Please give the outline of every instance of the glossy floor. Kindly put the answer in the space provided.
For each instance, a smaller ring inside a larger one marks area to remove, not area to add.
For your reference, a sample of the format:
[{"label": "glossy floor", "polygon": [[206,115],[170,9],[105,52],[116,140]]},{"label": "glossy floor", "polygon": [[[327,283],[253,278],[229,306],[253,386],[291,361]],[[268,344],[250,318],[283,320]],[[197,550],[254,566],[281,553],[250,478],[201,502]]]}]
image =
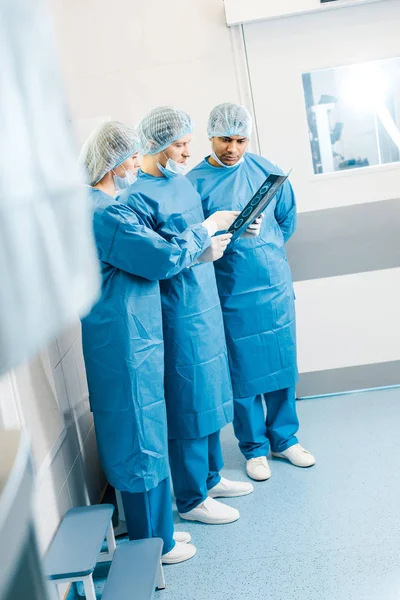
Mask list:
[{"label": "glossy floor", "polygon": [[[301,426],[298,440],[316,455],[317,466],[303,471],[277,459],[271,460],[272,478],[266,482],[256,483],[253,495],[225,501],[240,510],[241,518],[235,524],[212,526],[182,522],[176,513],[176,529],[190,531],[199,552],[190,562],[164,567],[168,588],[154,595],[159,600],[399,600],[400,594],[400,389],[394,389],[304,401],[297,403]],[[245,480],[244,461],[239,451],[231,428],[227,426],[222,435],[225,460],[224,477]],[[100,572],[96,584],[100,599],[104,573]],[[77,597],[71,592],[69,600]]]}]

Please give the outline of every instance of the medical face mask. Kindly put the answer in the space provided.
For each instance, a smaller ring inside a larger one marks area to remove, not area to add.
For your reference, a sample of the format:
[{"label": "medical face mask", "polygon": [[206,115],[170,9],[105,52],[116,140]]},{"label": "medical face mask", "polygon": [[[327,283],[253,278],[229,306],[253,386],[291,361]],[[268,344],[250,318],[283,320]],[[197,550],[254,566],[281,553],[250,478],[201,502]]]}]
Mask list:
[{"label": "medical face mask", "polygon": [[242,156],[236,164],[232,165],[227,165],[222,162],[218,157],[214,151],[211,152],[211,157],[221,166],[225,168],[231,169],[236,167],[244,162],[244,156]]},{"label": "medical face mask", "polygon": [[137,176],[129,170],[125,170],[125,178],[124,178],[126,181],[128,186],[129,186],[136,182],[137,178]]},{"label": "medical face mask", "polygon": [[131,185],[136,182],[137,178],[137,176],[133,174],[130,170],[128,170],[123,167],[122,167],[125,172],[125,176],[126,177],[122,178],[116,175],[114,171],[113,170],[113,174],[114,184],[117,190],[123,190],[130,186]]},{"label": "medical face mask", "polygon": [[169,158],[164,154],[167,159],[166,164],[164,168],[158,161],[157,166],[158,168],[163,175],[168,178],[172,178],[180,175],[184,175],[186,168],[186,164],[179,163]]}]

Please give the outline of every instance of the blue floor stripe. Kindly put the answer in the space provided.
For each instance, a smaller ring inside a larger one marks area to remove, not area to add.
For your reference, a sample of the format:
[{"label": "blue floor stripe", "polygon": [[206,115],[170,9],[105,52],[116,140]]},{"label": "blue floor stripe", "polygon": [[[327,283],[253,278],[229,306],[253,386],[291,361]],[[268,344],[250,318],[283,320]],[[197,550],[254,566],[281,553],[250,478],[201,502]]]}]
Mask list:
[{"label": "blue floor stripe", "polygon": [[303,396],[296,399],[299,400],[307,400],[327,398],[335,397],[340,396],[346,396],[354,394],[373,392],[387,390],[396,389],[400,389],[400,384],[398,385],[393,385],[371,388],[338,392],[325,394],[308,396]]}]

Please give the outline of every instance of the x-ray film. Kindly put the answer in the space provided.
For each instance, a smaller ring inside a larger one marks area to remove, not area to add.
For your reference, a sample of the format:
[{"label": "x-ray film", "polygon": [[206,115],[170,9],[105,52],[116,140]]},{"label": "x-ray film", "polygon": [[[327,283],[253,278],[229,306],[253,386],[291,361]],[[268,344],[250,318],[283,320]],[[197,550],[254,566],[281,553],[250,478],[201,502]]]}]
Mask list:
[{"label": "x-ray film", "polygon": [[232,241],[236,240],[244,233],[247,228],[267,207],[279,189],[290,175],[290,171],[287,175],[270,174],[246,206],[241,212],[227,231],[228,233],[232,233]]}]

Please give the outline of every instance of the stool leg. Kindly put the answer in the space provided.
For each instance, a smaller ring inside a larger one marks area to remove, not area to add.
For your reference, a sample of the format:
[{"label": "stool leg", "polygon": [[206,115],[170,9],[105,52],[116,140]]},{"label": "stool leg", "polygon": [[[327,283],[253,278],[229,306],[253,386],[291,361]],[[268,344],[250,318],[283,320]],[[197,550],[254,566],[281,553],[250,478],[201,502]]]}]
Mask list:
[{"label": "stool leg", "polygon": [[157,589],[161,590],[166,588],[166,584],[164,574],[163,567],[161,562],[160,560],[157,577]]},{"label": "stool leg", "polygon": [[92,575],[90,575],[82,579],[83,583],[85,592],[86,600],[96,600],[96,596],[95,591]]},{"label": "stool leg", "polygon": [[127,534],[127,530],[125,513],[122,500],[121,492],[118,490],[116,490],[116,496],[117,504],[119,519],[118,527],[115,530],[115,535],[118,536],[122,535]]},{"label": "stool leg", "polygon": [[115,538],[112,523],[110,523],[109,527],[106,534],[107,546],[107,552],[100,553],[99,557],[97,562],[107,562],[112,561],[116,546]]},{"label": "stool leg", "polygon": [[112,557],[115,551],[116,547],[116,545],[114,533],[112,522],[111,522],[107,531],[106,537],[107,541],[108,549],[108,554]]}]

